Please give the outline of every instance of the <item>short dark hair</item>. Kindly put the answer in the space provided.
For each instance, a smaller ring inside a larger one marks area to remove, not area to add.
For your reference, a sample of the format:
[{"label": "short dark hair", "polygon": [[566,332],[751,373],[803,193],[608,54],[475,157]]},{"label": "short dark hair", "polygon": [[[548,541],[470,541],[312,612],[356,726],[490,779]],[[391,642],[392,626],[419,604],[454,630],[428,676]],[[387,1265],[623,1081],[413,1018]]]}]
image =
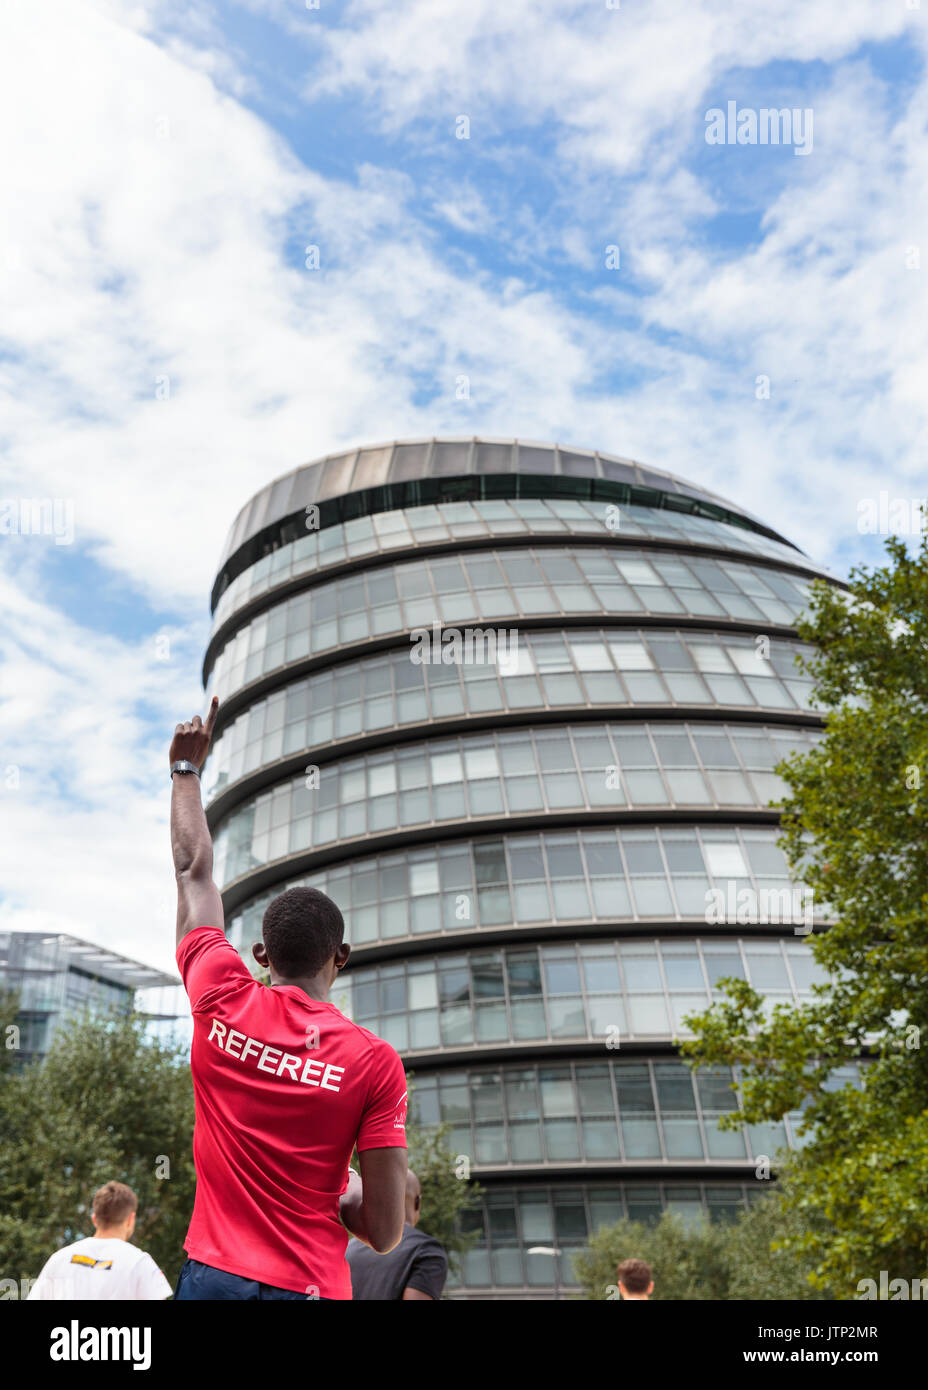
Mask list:
[{"label": "short dark hair", "polygon": [[109,1181],[94,1193],[91,1208],[99,1226],[106,1228],[119,1224],[126,1220],[131,1213],[137,1211],[138,1198],[131,1188],[119,1181]]},{"label": "short dark hair", "polygon": [[622,1283],[629,1293],[639,1294],[646,1293],[652,1281],[652,1269],[645,1261],[635,1258],[630,1258],[623,1261],[618,1265],[617,1272],[618,1280]]},{"label": "short dark hair", "polygon": [[284,977],[292,977],[317,974],[332,957],[343,941],[344,923],[341,912],[335,903],[321,891],[308,887],[294,887],[274,898],[265,911],[262,923],[262,934],[269,961],[273,968]]}]

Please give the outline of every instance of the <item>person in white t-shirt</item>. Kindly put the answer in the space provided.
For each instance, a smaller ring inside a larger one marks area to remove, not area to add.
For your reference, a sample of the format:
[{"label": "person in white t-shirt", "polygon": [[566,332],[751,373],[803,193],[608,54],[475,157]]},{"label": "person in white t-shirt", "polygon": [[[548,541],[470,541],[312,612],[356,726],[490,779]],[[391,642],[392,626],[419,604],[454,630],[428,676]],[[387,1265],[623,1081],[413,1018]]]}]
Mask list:
[{"label": "person in white t-shirt", "polygon": [[135,1227],[138,1200],[136,1194],[125,1184],[111,1180],[94,1194],[91,1213],[95,1234],[63,1247],[49,1258],[27,1296],[27,1300],[120,1301],[124,1300],[153,1301],[171,1297],[171,1286],[150,1255],[129,1243]]}]

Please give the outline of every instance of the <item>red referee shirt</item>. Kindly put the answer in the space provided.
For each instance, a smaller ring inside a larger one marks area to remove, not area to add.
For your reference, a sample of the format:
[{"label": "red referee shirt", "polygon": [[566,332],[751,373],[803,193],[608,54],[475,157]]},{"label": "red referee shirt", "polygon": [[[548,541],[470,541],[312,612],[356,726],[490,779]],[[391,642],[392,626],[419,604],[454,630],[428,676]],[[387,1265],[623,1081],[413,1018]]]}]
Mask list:
[{"label": "red referee shirt", "polygon": [[201,926],[185,935],[175,955],[195,1018],[191,1060],[195,1099],[194,1160],[197,1176],[194,1210],[185,1245],[189,1257],[222,1270],[274,1286],[331,1299],[351,1299],[350,1273],[344,1257],[348,1234],[338,1217],[338,1199],[347,1186],[348,1164],[353,1148],[405,1147],[406,1081],[402,1060],[390,1045],[347,1019],[334,1004],[313,1001],[297,986],[267,988],[256,981],[220,928]]}]

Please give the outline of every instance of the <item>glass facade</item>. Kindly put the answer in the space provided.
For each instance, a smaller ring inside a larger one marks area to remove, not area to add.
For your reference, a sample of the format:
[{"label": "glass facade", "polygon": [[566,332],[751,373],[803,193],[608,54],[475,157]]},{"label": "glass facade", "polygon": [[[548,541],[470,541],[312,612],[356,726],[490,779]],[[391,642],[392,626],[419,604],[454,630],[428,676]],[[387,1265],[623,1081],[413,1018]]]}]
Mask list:
[{"label": "glass facade", "polygon": [[[467,1220],[480,1237],[451,1284],[453,1297],[554,1297],[574,1286],[572,1258],[596,1227],[625,1215],[651,1221],[670,1208],[690,1219],[732,1217],[756,1196],[755,1158],[801,1142],[797,1116],[737,1133],[718,1129],[719,1118],[738,1106],[734,1074],[716,1069],[693,1074],[676,1055],[690,1015],[710,1005],[725,978],[747,979],[770,1007],[800,1005],[820,980],[805,937],[828,921],[823,904],[806,903],[777,843],[778,763],[821,737],[795,625],[822,570],[760,519],[684,480],[614,456],[504,440],[407,441],[331,456],[274,481],[239,513],[218,572],[204,678],[223,706],[204,780],[230,939],[248,961],[268,901],[295,883],[320,887],[342,907],[354,952],[332,998],[350,1017],[394,1044],[412,1073],[413,1113],[422,1125],[448,1123],[453,1151],[485,1189]],[[450,628],[478,644],[439,645]]]},{"label": "glass facade", "polygon": [[797,1112],[780,1123],[750,1126],[734,1131],[718,1129],[719,1119],[735,1109],[734,1074],[730,1069],[706,1068],[695,1074],[680,1060],[621,1060],[528,1065],[516,1064],[470,1070],[443,1071],[432,1077],[415,1078],[415,1112],[422,1124],[447,1122],[454,1153],[472,1157],[477,1165],[492,1172],[499,1168],[531,1169],[552,1165],[607,1164],[612,1168],[690,1164],[730,1164],[767,1156],[796,1143]]},{"label": "glass facade", "polygon": [[810,997],[813,985],[822,977],[804,941],[676,938],[574,943],[472,950],[354,969],[341,978],[333,1001],[355,1021],[381,1036],[403,1053],[428,1052],[564,1039],[614,1044],[686,1035],[686,1016],[708,1007],[719,994],[718,981],[730,978],[747,980],[764,996],[768,1005],[798,1003]]},{"label": "glass facade", "polygon": [[436,824],[535,814],[641,810],[647,807],[763,809],[784,790],[768,759],[778,743],[784,754],[811,746],[813,734],[799,728],[780,741],[753,727],[666,725],[655,726],[580,724],[438,739],[316,767],[242,803],[216,827],[214,838],[216,881],[223,885],[268,862],[342,841]]},{"label": "glass facade", "polygon": [[[807,589],[799,578],[707,559],[681,559],[595,547],[572,552],[560,548],[490,551],[383,566],[324,583],[271,605],[222,641],[211,673],[216,689],[240,689],[282,667],[391,634],[407,634],[437,621],[450,626],[469,624],[519,625],[533,619],[650,614],[738,620],[757,625],[790,626],[805,604]],[[755,666],[763,664],[752,638],[750,647],[742,638],[741,646]],[[687,664],[669,669],[704,669]]]},{"label": "glass facade", "polygon": [[447,937],[506,930],[515,935],[556,929],[562,925],[593,930],[604,924],[625,923],[629,926],[706,920],[707,892],[724,892],[727,913],[728,888],[752,890],[759,904],[792,888],[774,828],[689,825],[590,829],[452,841],[361,857],[281,880],[272,890],[251,898],[229,918],[229,938],[247,957],[250,943],[260,940],[262,915],[271,898],[287,887],[307,885],[328,893],[351,918],[351,939],[359,947],[434,936]]},{"label": "glass facade", "polygon": [[467,1225],[476,1235],[475,1246],[463,1257],[461,1273],[449,1281],[454,1290],[485,1291],[485,1297],[551,1297],[556,1288],[577,1289],[573,1258],[597,1229],[623,1219],[654,1223],[666,1209],[686,1221],[734,1219],[758,1194],[753,1186],[745,1183],[639,1182],[608,1183],[592,1180],[580,1185],[555,1184],[520,1188],[501,1183],[485,1193],[474,1211],[468,1214]]},{"label": "glass facade", "polygon": [[[214,610],[214,631],[247,603],[299,577],[355,561],[420,547],[472,543],[508,536],[599,536],[616,530],[624,537],[678,542],[691,546],[718,547],[723,537],[727,549],[780,560],[787,565],[805,565],[813,572],[817,569],[790,547],[758,533],[698,516],[627,504],[608,511],[609,504],[555,499],[502,499],[490,501],[459,502],[389,511],[312,531],[271,551],[238,575],[224,591]],[[737,572],[746,566],[728,566]]]},{"label": "glass facade", "polygon": [[554,500],[593,497],[598,481],[604,483],[609,500],[704,517],[785,540],[744,509],[691,482],[625,458],[515,440],[442,439],[379,445],[319,459],[270,483],[244,506],[231,529],[220,570],[230,569],[229,561],[249,553],[252,540],[292,518],[306,519],[300,514],[313,505],[328,509],[327,525],[344,519],[340,510],[353,517],[391,509],[395,495],[402,509],[412,511],[425,502],[440,504],[465,500],[496,500],[502,497]]},{"label": "glass facade", "polygon": [[521,634],[503,663],[413,663],[408,649],[339,664],[337,668],[286,683],[286,687],[249,703],[217,739],[203,783],[211,797],[229,784],[278,760],[352,739],[380,736],[393,729],[485,715],[521,716],[523,712],[644,704],[670,707],[723,705],[746,710],[809,712],[810,684],[796,669],[795,658],[802,645],[784,640],[769,657],[759,658],[749,638],[668,631],[653,633],[594,628],[577,631],[545,631]]},{"label": "glass facade", "polygon": [[189,1035],[189,1009],[178,979],[68,935],[44,936],[38,933],[0,932],[0,991],[17,993],[20,1008],[16,1019],[20,1032],[17,1058],[24,1062],[46,1054],[58,1027],[67,1018],[89,1011],[103,1015],[135,1009],[146,1017],[149,1031],[161,1034],[178,1029],[178,1036]]}]

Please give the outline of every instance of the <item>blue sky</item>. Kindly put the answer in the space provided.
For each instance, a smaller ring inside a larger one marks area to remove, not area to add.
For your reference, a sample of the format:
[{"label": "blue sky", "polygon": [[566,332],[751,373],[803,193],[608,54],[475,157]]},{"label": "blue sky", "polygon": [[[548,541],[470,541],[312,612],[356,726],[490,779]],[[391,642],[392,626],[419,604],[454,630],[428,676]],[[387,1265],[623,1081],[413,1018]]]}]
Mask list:
[{"label": "blue sky", "polygon": [[[830,0],[820,5],[623,0],[614,10],[590,0],[366,0],[307,8],[304,0],[57,0],[49,6],[10,0],[0,21],[0,119],[5,136],[5,194],[0,212],[0,498],[55,497],[73,505],[74,543],[0,533],[4,636],[0,657],[0,766],[13,769],[0,862],[2,926],[71,931],[163,967],[171,962],[172,879],[168,849],[166,747],[172,725],[197,707],[209,588],[228,527],[243,502],[270,478],[329,450],[365,441],[443,433],[509,435],[601,448],[688,476],[762,515],[837,573],[882,558],[883,540],[857,529],[863,499],[925,495],[928,334],[920,240],[928,223],[928,7]],[[738,107],[812,111],[812,147],[706,143],[707,112]],[[319,270],[303,265],[308,244],[320,247]],[[455,397],[458,375],[470,377],[470,399]],[[619,246],[619,269],[606,268],[608,246]]]}]

